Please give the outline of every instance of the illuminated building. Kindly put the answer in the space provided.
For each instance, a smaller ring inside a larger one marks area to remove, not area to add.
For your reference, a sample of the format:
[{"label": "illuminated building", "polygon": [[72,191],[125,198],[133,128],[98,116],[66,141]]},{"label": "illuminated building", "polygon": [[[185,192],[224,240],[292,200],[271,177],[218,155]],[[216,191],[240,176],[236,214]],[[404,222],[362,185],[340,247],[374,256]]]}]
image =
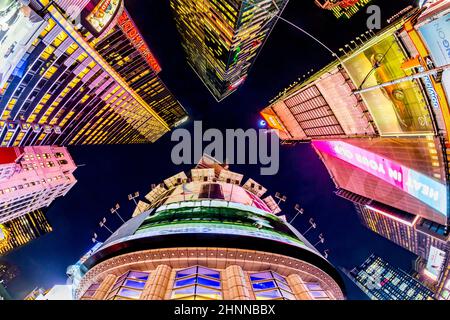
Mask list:
[{"label": "illuminated building", "polygon": [[2,229],[4,237],[0,241],[0,256],[3,256],[9,253],[13,250],[25,245],[34,240],[45,235],[46,234],[52,232],[52,228],[41,209],[27,214],[23,215],[5,223],[6,224],[0,225],[0,229]]},{"label": "illuminated building", "polygon": [[18,268],[8,263],[4,262],[0,262],[0,283],[6,285],[13,280],[19,275],[19,271]]},{"label": "illuminated building", "polygon": [[0,281],[0,300],[12,300],[12,298],[9,293],[6,289],[4,285]]},{"label": "illuminated building", "polygon": [[28,301],[37,300],[41,298],[46,294],[46,290],[45,290],[42,288],[36,288],[28,294],[24,299],[25,300],[30,300]]},{"label": "illuminated building", "polygon": [[[0,54],[8,57],[0,66],[0,146],[106,144],[117,144],[153,142],[186,119],[186,113],[158,77],[159,66],[123,7],[123,1],[91,0],[60,0],[51,2],[44,0],[31,1],[29,6],[21,5],[18,0],[11,1],[10,9],[17,13],[16,18],[6,21],[8,28],[0,34]],[[100,55],[97,44],[111,42],[120,34],[118,23],[124,16],[128,16],[126,28],[130,32],[127,39],[120,39],[122,46],[129,48],[127,57],[124,52],[117,50],[114,62],[106,47]],[[149,82],[151,89],[141,84],[139,78]],[[124,77],[124,70],[129,75],[134,78]]]},{"label": "illuminated building", "polygon": [[373,1],[371,0],[315,0],[316,5],[323,9],[331,10],[337,19],[338,18],[345,17],[349,19],[367,5]]},{"label": "illuminated building", "polygon": [[433,292],[424,286],[411,276],[402,270],[393,266],[385,261],[381,258],[375,255],[371,255],[362,265],[353,269],[347,274],[352,281],[372,300],[433,300]]},{"label": "illuminated building", "polygon": [[242,185],[243,175],[230,171],[210,157],[204,157],[198,166],[187,174],[182,172],[165,180],[146,195],[146,209],[137,214],[120,228],[84,262],[85,271],[77,289],[77,299],[88,300],[188,300],[344,300],[342,280],[337,272],[318,251],[281,216],[273,213],[281,211],[271,196],[263,198],[266,189],[251,179]]},{"label": "illuminated building", "polygon": [[[357,211],[363,225],[372,231],[382,236],[409,251],[417,255],[423,259],[427,260],[433,252],[432,251],[437,249],[445,253],[449,251],[448,243],[449,239],[449,235],[446,227],[433,222],[396,209],[388,206],[377,203],[367,199],[367,204],[361,204],[355,203]],[[440,274],[440,269],[433,277],[435,282]],[[343,192],[341,189],[338,193]]]},{"label": "illuminated building", "polygon": [[[0,162],[6,162],[0,166],[0,171],[2,166],[7,168],[8,175],[4,175],[0,182],[0,224],[42,208],[47,207],[57,198],[66,195],[77,182],[73,174],[77,167],[73,161],[66,147],[44,146],[36,147],[23,147],[1,148],[0,153]],[[4,153],[5,157],[1,157]]]},{"label": "illuminated building", "polygon": [[188,62],[215,98],[220,101],[238,89],[246,80],[249,70],[256,59],[260,51],[278,19],[274,16],[281,14],[289,0],[276,0],[272,1],[252,0],[247,1],[239,0],[208,0],[199,2],[194,0],[171,0],[171,6],[173,10],[177,27],[182,39],[182,44],[186,54]]}]

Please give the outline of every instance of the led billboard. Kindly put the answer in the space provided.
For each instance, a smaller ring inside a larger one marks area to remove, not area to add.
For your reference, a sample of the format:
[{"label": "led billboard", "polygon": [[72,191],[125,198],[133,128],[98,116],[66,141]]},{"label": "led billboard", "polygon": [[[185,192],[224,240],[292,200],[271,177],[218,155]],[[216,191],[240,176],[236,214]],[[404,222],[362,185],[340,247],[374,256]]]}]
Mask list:
[{"label": "led billboard", "polygon": [[19,0],[1,0],[0,5],[0,89],[3,87],[16,68],[24,57],[27,51],[33,42],[44,28],[47,23],[42,18],[29,7],[24,5]]},{"label": "led billboard", "polygon": [[84,22],[86,22],[82,24],[95,36],[99,36],[106,31],[113,21],[117,16],[119,12],[123,7],[123,0],[96,0],[90,2],[84,9],[82,13],[82,17]]},{"label": "led billboard", "polygon": [[427,176],[391,160],[341,141],[316,141],[312,143],[316,149],[322,152],[346,162],[374,176],[403,191],[434,209],[442,215],[447,216],[447,191],[445,185]]},{"label": "led billboard", "polygon": [[[419,31],[429,50],[435,66],[444,66],[450,64],[450,13],[447,14],[419,28]],[[442,76],[442,83],[445,89],[448,98],[450,99],[450,70],[445,70]]]},{"label": "led billboard", "polygon": [[[432,121],[427,106],[427,100],[418,84],[412,80],[369,91],[361,94],[379,130],[381,135],[391,135],[431,134],[433,130]],[[413,71],[401,69],[402,63],[409,58],[394,35],[390,34],[357,55],[344,62],[344,66],[357,87],[367,88],[411,75]]]},{"label": "led billboard", "polygon": [[436,281],[438,280],[441,273],[443,269],[446,258],[446,253],[443,251],[433,246],[431,246],[429,255],[425,271],[425,275]]}]

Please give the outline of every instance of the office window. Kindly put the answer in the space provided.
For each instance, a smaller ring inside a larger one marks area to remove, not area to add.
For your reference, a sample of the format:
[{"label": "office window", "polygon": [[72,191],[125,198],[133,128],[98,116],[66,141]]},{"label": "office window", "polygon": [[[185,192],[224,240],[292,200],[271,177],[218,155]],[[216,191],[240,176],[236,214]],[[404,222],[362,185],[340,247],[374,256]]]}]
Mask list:
[{"label": "office window", "polygon": [[284,277],[274,272],[270,271],[252,274],[251,273],[250,278],[251,284],[257,300],[296,300],[289,285]]},{"label": "office window", "polygon": [[131,271],[122,275],[116,282],[110,291],[107,297],[107,300],[137,300],[139,299],[147,281],[149,277],[149,273],[143,272]]},{"label": "office window", "polygon": [[171,299],[176,300],[221,300],[222,298],[221,281],[220,272],[199,266],[195,266],[190,268],[178,271],[175,278]]},{"label": "office window", "polygon": [[84,294],[82,298],[88,300],[92,298],[95,294],[100,285],[98,284],[92,284]]},{"label": "office window", "polygon": [[323,289],[319,283],[307,283],[305,284],[308,290],[310,295],[316,300],[330,300],[330,298],[326,291]]}]

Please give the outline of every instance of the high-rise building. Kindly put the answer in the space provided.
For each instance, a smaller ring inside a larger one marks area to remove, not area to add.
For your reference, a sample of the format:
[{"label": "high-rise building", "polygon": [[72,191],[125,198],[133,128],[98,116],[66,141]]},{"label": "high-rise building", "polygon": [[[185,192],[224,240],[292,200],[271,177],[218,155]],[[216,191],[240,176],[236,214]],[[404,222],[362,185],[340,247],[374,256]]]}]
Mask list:
[{"label": "high-rise building", "polygon": [[249,70],[260,52],[278,19],[276,16],[282,13],[289,0],[264,1],[260,0],[208,0],[199,2],[194,0],[171,0],[171,6],[173,10],[177,27],[182,39],[182,44],[186,54],[188,62],[215,98],[219,101],[227,97],[239,88],[246,80]]},{"label": "high-rise building", "polygon": [[[67,149],[63,147],[49,146],[40,146],[38,147],[24,147],[2,148],[0,151],[0,157],[5,163],[0,166],[1,175],[0,186],[0,224],[42,208],[47,207],[57,198],[66,195],[77,182],[73,174],[77,167],[71,157]],[[2,153],[6,155],[4,159],[1,158]]]},{"label": "high-rise building", "polygon": [[[89,0],[58,1],[35,0],[26,5],[17,0],[9,0],[0,14],[2,29],[0,36],[0,52],[4,59],[0,68],[0,146],[7,146],[103,144],[117,144],[153,142],[186,119],[186,112],[157,76],[161,69],[123,6],[123,1]],[[117,50],[116,44],[122,46],[126,51]]]},{"label": "high-rise building", "polygon": [[205,300],[344,300],[342,280],[337,272],[321,254],[281,216],[279,207],[271,196],[263,198],[266,189],[251,179],[242,185],[243,175],[230,171],[210,157],[204,157],[198,166],[189,173],[182,172],[165,180],[146,195],[146,208],[138,213],[121,227],[83,263],[83,276],[76,289],[77,299],[90,300],[178,300],[182,299]]},{"label": "high-rise building", "polygon": [[12,298],[8,291],[6,289],[2,282],[0,282],[0,300],[12,300]]},{"label": "high-rise building", "polygon": [[353,269],[349,272],[346,272],[349,278],[372,300],[433,300],[433,292],[420,283],[410,275],[398,268],[390,264],[381,258],[375,255],[371,255],[362,265]]},{"label": "high-rise building", "polygon": [[[342,56],[315,74],[294,84],[279,94],[261,113],[270,128],[276,129],[283,143],[310,142],[325,165],[338,190],[337,194],[355,203],[362,223],[375,232],[427,260],[448,253],[449,195],[448,189],[449,173],[448,149],[449,143],[450,116],[448,88],[450,82],[445,79],[449,71],[418,77],[414,80],[408,77],[450,63],[443,53],[447,52],[439,39],[448,29],[450,6],[449,2],[438,0],[421,9],[408,8],[392,18],[389,26],[372,37],[368,32],[341,49]],[[425,269],[435,281],[443,277],[441,261]]]},{"label": "high-rise building", "polygon": [[315,0],[316,5],[323,9],[331,10],[337,19],[343,17],[348,19],[358,12],[367,5],[373,1],[371,0]]},{"label": "high-rise building", "polygon": [[45,215],[40,209],[13,219],[0,226],[1,231],[2,229],[3,238],[0,238],[0,256],[3,256],[20,247],[23,246],[36,239],[43,236],[48,233],[52,232],[52,228],[45,216]]},{"label": "high-rise building", "polygon": [[[7,285],[19,275],[19,269],[15,266],[9,263],[5,262],[0,262],[0,281],[3,285]],[[1,245],[0,243],[0,247],[1,249]],[[0,242],[2,241],[1,239]]]}]

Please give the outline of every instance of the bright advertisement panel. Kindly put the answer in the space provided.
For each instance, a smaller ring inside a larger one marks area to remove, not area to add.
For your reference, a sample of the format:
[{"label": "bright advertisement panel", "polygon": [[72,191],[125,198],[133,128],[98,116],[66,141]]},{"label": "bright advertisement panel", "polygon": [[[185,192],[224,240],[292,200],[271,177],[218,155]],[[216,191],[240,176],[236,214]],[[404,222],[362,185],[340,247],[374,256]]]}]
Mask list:
[{"label": "bright advertisement panel", "polygon": [[[429,50],[435,66],[444,66],[450,64],[450,13],[449,13],[419,28],[419,31]],[[442,83],[445,89],[448,98],[450,99],[450,69],[443,72]]]},{"label": "bright advertisement panel", "polygon": [[[97,2],[95,6],[87,15],[85,19],[89,24],[91,29],[95,30],[95,35],[101,34],[111,23],[116,16],[122,4],[122,0],[102,0]],[[88,5],[85,10],[89,10],[90,5]]]},{"label": "bright advertisement panel", "polygon": [[270,128],[281,131],[285,133],[287,133],[287,131],[278,117],[275,113],[272,108],[267,108],[261,112],[261,116],[262,116],[269,126]]},{"label": "bright advertisement panel", "polygon": [[344,161],[376,177],[405,192],[429,206],[445,216],[447,216],[447,193],[445,185],[427,176],[388,159],[341,141],[317,141],[313,142],[315,149]]},{"label": "bright advertisement panel", "polygon": [[44,28],[47,23],[29,7],[16,0],[2,0],[0,3],[0,87],[1,90],[22,59],[33,42]]},{"label": "bright advertisement panel", "polygon": [[425,271],[425,274],[429,277],[434,280],[438,280],[444,265],[446,257],[446,253],[443,251],[435,247],[431,246],[429,255]]},{"label": "bright advertisement panel", "polygon": [[270,213],[271,211],[263,201],[259,198],[241,187],[232,184],[219,182],[215,183],[193,182],[177,186],[165,202],[165,204],[177,203],[179,202],[201,200],[222,200],[254,207]]},{"label": "bright advertisement panel", "polygon": [[[412,81],[408,81],[362,93],[362,96],[379,130],[381,135],[394,135],[398,136],[416,134],[424,134],[433,132],[432,120],[427,107],[427,100],[418,84]],[[413,71],[400,68],[404,61],[408,59],[395,36],[391,34],[381,40],[361,53],[344,62],[344,66],[357,87],[367,88],[411,75]]]}]

